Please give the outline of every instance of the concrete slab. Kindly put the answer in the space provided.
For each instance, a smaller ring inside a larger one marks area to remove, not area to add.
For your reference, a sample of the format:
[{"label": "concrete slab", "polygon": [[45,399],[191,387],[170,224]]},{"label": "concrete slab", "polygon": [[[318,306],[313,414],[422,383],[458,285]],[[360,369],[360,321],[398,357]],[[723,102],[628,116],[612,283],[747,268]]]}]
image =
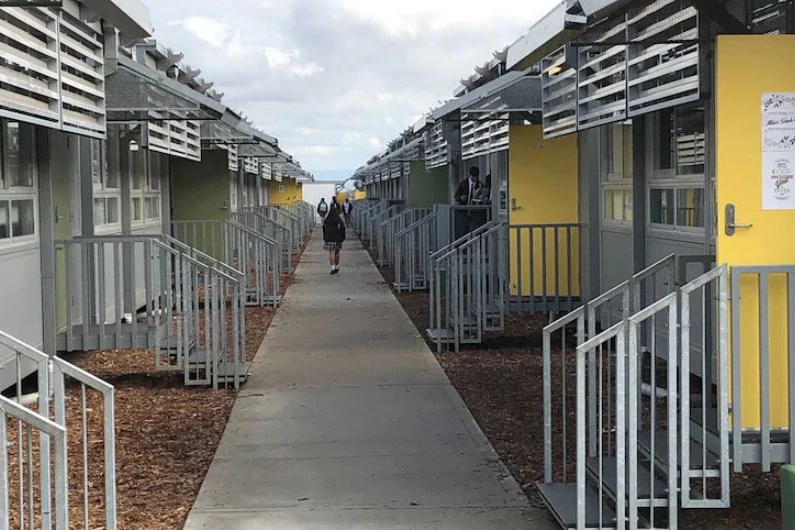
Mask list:
[{"label": "concrete slab", "polygon": [[524,494],[499,460],[430,351],[358,242],[345,243],[341,274],[330,277],[317,231],[252,367],[251,377],[237,400],[219,449],[184,528],[287,529],[549,529],[554,527],[545,512],[530,507]]},{"label": "concrete slab", "polygon": [[254,530],[407,530],[512,530],[524,528],[548,528],[548,521],[536,510],[527,510],[519,508],[487,508],[465,509],[452,507],[431,509],[417,508],[399,510],[391,509],[381,509],[315,510],[311,511],[291,510],[276,510],[245,512],[217,512],[191,519],[185,530],[212,530],[221,529]]}]

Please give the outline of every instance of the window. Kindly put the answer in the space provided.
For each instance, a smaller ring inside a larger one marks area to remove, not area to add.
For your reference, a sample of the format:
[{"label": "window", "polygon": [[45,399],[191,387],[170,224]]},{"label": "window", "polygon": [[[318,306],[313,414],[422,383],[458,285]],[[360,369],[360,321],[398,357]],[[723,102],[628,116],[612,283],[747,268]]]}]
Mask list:
[{"label": "window", "polygon": [[120,200],[116,197],[106,197],[102,198],[94,198],[94,220],[95,226],[119,224],[120,220],[119,210],[120,212]]},{"label": "window", "polygon": [[145,202],[145,211],[147,220],[156,219],[160,218],[160,197],[146,197]]},{"label": "window", "polygon": [[161,155],[153,152],[149,152],[149,170],[147,174],[148,180],[148,190],[160,190],[161,168]]},{"label": "window", "polygon": [[[132,221],[139,225],[155,224],[151,221],[158,221],[161,217],[160,178],[162,165],[161,154],[143,150],[136,153],[131,153],[134,157],[135,161],[134,165],[136,169],[131,176],[138,175],[132,179],[133,187],[131,202]],[[134,182],[136,177],[139,183]]]},{"label": "window", "polygon": [[602,148],[602,155],[605,162],[603,177],[603,219],[611,223],[629,224],[633,219],[633,189],[632,185],[633,161],[632,125],[630,121],[603,126],[601,130]]},{"label": "window", "polygon": [[35,183],[36,179],[35,158],[35,135],[33,126],[15,121],[0,121],[0,242],[25,241],[35,241],[36,229],[36,211],[37,205]]},{"label": "window", "polygon": [[112,129],[108,134],[108,138],[106,142],[94,139],[90,140],[91,144],[91,166],[93,189],[93,218],[95,228],[102,227],[116,228],[120,221],[121,192],[119,188],[118,141],[118,132],[114,135]]},{"label": "window", "polygon": [[706,152],[705,117],[703,109],[696,107],[663,110],[653,115],[648,135],[649,146],[652,151],[649,155],[651,176],[648,194],[649,200],[649,223],[656,228],[671,230],[687,229],[702,230],[705,226],[705,188]]},{"label": "window", "polygon": [[132,190],[138,190],[142,189],[144,178],[145,167],[143,162],[144,158],[144,153],[142,149],[138,151],[130,151],[129,156],[129,173]]},{"label": "window", "polygon": [[633,221],[632,195],[632,188],[627,189],[606,189],[604,193],[604,219],[610,221],[629,222]]},{"label": "window", "polygon": [[631,121],[608,125],[603,132],[603,136],[606,146],[605,150],[607,166],[605,176],[607,181],[618,180],[631,180],[633,175],[632,125]]}]

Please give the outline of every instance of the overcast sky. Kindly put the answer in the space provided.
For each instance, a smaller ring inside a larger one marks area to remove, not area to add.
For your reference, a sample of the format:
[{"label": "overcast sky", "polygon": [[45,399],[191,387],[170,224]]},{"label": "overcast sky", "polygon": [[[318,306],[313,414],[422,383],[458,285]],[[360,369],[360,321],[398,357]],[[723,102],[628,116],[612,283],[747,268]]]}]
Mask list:
[{"label": "overcast sky", "polygon": [[216,83],[215,89],[226,94],[223,102],[246,113],[260,129],[279,138],[280,146],[298,158],[303,167],[322,179],[346,177],[414,121],[441,101],[450,98],[460,79],[474,73],[474,67],[492,59],[492,53],[518,39],[532,23],[549,10],[558,0],[298,0],[170,0],[148,3],[155,28],[155,37],[164,45],[185,54],[185,63],[202,70],[202,77]]}]

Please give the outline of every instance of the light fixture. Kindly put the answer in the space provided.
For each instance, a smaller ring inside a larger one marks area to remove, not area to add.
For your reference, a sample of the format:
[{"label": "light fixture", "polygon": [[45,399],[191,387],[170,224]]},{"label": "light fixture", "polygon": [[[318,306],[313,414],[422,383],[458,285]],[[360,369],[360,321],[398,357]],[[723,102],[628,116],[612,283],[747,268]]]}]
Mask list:
[{"label": "light fixture", "polygon": [[139,151],[139,147],[138,143],[133,140],[132,139],[129,143],[129,149],[131,152],[135,152]]},{"label": "light fixture", "polygon": [[562,71],[562,67],[561,65],[557,65],[549,69],[548,74],[550,77],[558,74]]}]

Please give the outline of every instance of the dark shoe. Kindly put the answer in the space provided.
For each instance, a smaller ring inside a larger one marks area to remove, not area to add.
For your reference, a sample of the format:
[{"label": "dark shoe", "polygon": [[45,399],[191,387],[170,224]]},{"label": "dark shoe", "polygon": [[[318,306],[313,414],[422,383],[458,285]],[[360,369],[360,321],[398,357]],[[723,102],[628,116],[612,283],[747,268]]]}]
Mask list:
[{"label": "dark shoe", "polygon": [[339,269],[334,269],[336,270],[331,271],[331,274],[334,275],[338,274],[339,273]]}]

